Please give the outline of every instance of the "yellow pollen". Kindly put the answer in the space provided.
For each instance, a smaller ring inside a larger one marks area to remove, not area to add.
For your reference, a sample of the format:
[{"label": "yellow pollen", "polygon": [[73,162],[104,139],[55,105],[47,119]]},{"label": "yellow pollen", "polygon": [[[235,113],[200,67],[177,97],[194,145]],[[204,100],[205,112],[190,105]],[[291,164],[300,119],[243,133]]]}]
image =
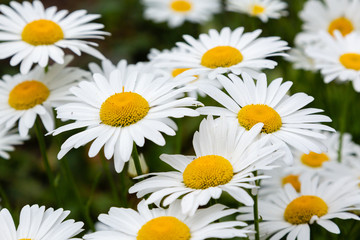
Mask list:
[{"label": "yellow pollen", "polygon": [[191,3],[185,0],[176,0],[172,2],[170,6],[172,10],[176,11],[177,12],[187,12],[191,10],[192,8],[192,7]]},{"label": "yellow pollen", "polygon": [[204,67],[215,69],[213,68],[224,67],[230,67],[239,63],[243,61],[243,56],[239,50],[233,47],[229,46],[218,46],[211,49],[204,53],[201,60],[201,65],[206,66]]},{"label": "yellow pollen", "polygon": [[[190,70],[190,68],[177,68],[179,69],[174,69],[172,72],[172,77],[174,78],[181,74],[182,73],[188,70]],[[199,77],[198,75],[195,75],[193,76],[197,78],[189,83],[192,83],[197,81]]]},{"label": "yellow pollen", "polygon": [[282,185],[284,186],[286,184],[290,183],[294,188],[297,192],[300,192],[301,188],[301,184],[299,180],[299,176],[297,175],[291,175],[291,174],[283,178],[282,179]]},{"label": "yellow pollen", "polygon": [[111,126],[118,127],[123,127],[128,126],[137,122],[144,118],[147,114],[150,108],[148,102],[140,95],[136,93],[130,92],[120,92],[122,93],[117,93],[109,97],[105,100],[101,106],[100,113],[100,118],[103,123]]},{"label": "yellow pollen", "polygon": [[255,15],[253,16],[259,15],[265,11],[265,8],[263,6],[255,4],[255,5],[252,6],[251,11],[251,15]]},{"label": "yellow pollen", "polygon": [[309,195],[305,195],[297,198],[288,204],[285,210],[284,215],[284,219],[288,222],[295,225],[308,223],[314,215],[320,217],[325,215],[328,211],[328,207],[326,203],[320,198],[316,196]]},{"label": "yellow pollen", "polygon": [[226,159],[220,156],[216,155],[207,155],[198,158],[194,160],[188,165],[183,173],[183,180],[185,185],[190,188],[197,189],[206,189],[210,187],[214,187],[228,183],[233,177],[233,168],[230,162]]},{"label": "yellow pollen", "polygon": [[350,69],[356,70],[360,70],[360,54],[356,53],[348,53],[341,55],[339,59],[340,62],[345,68]]},{"label": "yellow pollen", "polygon": [[144,224],[138,232],[136,240],[189,240],[191,236],[189,227],[181,221],[174,217],[170,216],[161,216],[163,217],[158,217],[151,220]]},{"label": "yellow pollen", "polygon": [[278,131],[282,125],[282,121],[280,115],[272,108],[266,105],[262,104],[250,104],[252,105],[247,105],[240,109],[238,113],[238,120],[239,124],[247,130],[249,130],[255,125],[260,122],[265,123],[261,131],[261,132],[266,133],[272,133]]},{"label": "yellow pollen", "polygon": [[18,239],[21,240],[32,240],[27,238],[25,239]]},{"label": "yellow pollen", "polygon": [[344,36],[350,33],[354,30],[354,27],[351,21],[344,17],[340,17],[333,20],[330,24],[328,28],[328,32],[332,35],[333,35],[335,30],[338,30]]},{"label": "yellow pollen", "polygon": [[30,44],[35,46],[42,45],[51,45],[64,38],[64,34],[60,26],[56,23],[50,20],[42,19],[40,20],[36,20],[29,23],[25,26],[22,32],[22,40]]},{"label": "yellow pollen", "polygon": [[17,110],[25,110],[30,109],[34,107],[39,104],[41,104],[47,99],[50,94],[50,90],[41,82],[34,80],[28,80],[30,81],[25,81],[17,85],[10,91],[9,95],[8,104],[13,108]]},{"label": "yellow pollen", "polygon": [[301,162],[306,165],[310,167],[315,168],[322,167],[322,164],[325,162],[330,160],[328,156],[324,153],[319,154],[314,152],[310,152],[309,154],[303,154],[301,157]]}]

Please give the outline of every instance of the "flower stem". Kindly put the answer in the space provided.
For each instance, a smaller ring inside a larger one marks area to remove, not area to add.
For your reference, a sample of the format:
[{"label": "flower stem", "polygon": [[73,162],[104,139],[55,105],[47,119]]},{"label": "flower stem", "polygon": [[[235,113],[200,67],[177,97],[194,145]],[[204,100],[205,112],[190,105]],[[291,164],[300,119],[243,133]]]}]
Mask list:
[{"label": "flower stem", "polygon": [[137,175],[138,176],[142,175],[143,173],[142,174],[141,164],[139,159],[139,155],[137,150],[137,146],[134,141],[133,148],[132,156],[133,158],[135,167]]},{"label": "flower stem", "polygon": [[[253,193],[254,206],[253,204],[254,221],[255,236],[255,240],[260,240],[259,220],[258,207],[258,193],[254,194]],[[258,186],[259,186],[259,180],[255,180],[255,185]],[[257,177],[257,171],[255,171],[254,174],[255,177]]]},{"label": "flower stem", "polygon": [[2,186],[0,186],[0,193],[2,205],[10,211],[11,211],[11,208],[9,200],[6,194],[5,193],[4,188],[3,190]]},{"label": "flower stem", "polygon": [[52,171],[50,166],[46,150],[45,140],[44,135],[42,131],[42,126],[40,121],[38,117],[35,122],[35,129],[37,138],[39,145],[40,150],[45,168],[48,178],[49,182],[55,197],[58,205],[61,205],[61,203],[56,187],[55,183],[55,179]]},{"label": "flower stem", "polygon": [[108,179],[108,181],[110,185],[112,193],[113,198],[116,203],[116,204],[120,204],[119,194],[118,193],[116,185],[109,167],[108,161],[103,154],[100,154],[100,156],[103,168],[105,172]]},{"label": "flower stem", "polygon": [[342,161],[342,154],[343,140],[344,134],[346,131],[347,119],[349,107],[350,102],[351,102],[350,98],[352,95],[352,90],[351,85],[350,83],[346,83],[343,95],[344,96],[342,112],[340,116],[340,134],[339,138],[338,157],[337,159],[339,163],[340,162]]}]

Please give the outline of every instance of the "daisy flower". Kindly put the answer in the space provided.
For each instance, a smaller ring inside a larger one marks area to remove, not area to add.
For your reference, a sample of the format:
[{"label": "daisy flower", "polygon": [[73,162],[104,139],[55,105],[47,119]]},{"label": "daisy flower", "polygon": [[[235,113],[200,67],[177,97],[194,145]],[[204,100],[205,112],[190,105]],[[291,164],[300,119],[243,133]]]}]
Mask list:
[{"label": "daisy flower", "polygon": [[214,79],[217,75],[230,72],[238,74],[244,71],[256,75],[260,69],[266,68],[273,69],[277,64],[275,61],[265,58],[274,56],[285,55],[282,51],[289,49],[285,41],[281,41],[279,37],[266,37],[258,38],[261,33],[259,29],[253,32],[248,33],[244,33],[244,28],[240,27],[232,31],[227,26],[219,32],[214,29],[210,29],[209,34],[200,34],[199,41],[188,35],[183,36],[187,43],[179,42],[177,44],[179,48],[184,51],[177,53],[163,54],[161,58],[162,62],[157,64],[162,67],[179,68],[188,68],[192,69],[186,72],[190,75],[199,75],[206,74],[210,79]]},{"label": "daisy flower", "polygon": [[205,107],[197,109],[201,114],[208,115],[224,115],[230,117],[231,120],[243,129],[249,130],[256,124],[260,122],[264,124],[261,132],[261,136],[269,135],[271,142],[281,142],[284,146],[288,153],[288,157],[284,158],[285,161],[291,161],[291,154],[286,146],[289,145],[306,153],[312,151],[320,153],[326,150],[325,146],[319,141],[326,136],[313,130],[320,129],[328,131],[333,131],[333,129],[325,125],[319,124],[319,122],[330,122],[331,118],[316,113],[322,112],[322,110],[314,108],[302,108],[314,100],[314,98],[304,93],[297,93],[289,97],[287,93],[293,83],[289,81],[281,84],[282,78],[275,79],[267,86],[266,74],[260,74],[255,84],[254,80],[249,75],[244,73],[242,76],[243,80],[235,75],[231,74],[227,77],[219,75],[218,79],[230,96],[226,94],[218,89],[211,86],[203,85],[201,90],[225,107]]},{"label": "daisy flower", "polygon": [[29,137],[27,136],[23,137],[18,134],[17,131],[13,130],[8,129],[10,128],[4,128],[6,127],[2,126],[0,128],[0,157],[4,158],[5,159],[9,159],[10,157],[8,151],[13,151],[14,149],[14,145],[20,145],[24,143],[22,142],[29,139]]},{"label": "daisy flower", "polygon": [[[308,178],[301,182],[301,190],[298,194],[291,184],[287,184],[283,190],[264,200],[259,200],[259,214],[263,220],[259,223],[260,233],[264,238],[267,237],[272,240],[277,240],[282,239],[286,234],[288,239],[310,240],[310,225],[316,223],[332,233],[339,234],[341,229],[331,220],[335,218],[360,220],[358,216],[347,211],[360,209],[352,206],[359,203],[360,199],[360,190],[356,188],[360,181],[353,181],[348,178],[343,178],[339,179],[335,182],[327,181],[320,183],[318,178]],[[253,215],[252,208],[244,207],[238,210],[244,214],[237,216],[237,220],[253,220]]]},{"label": "daisy flower", "polygon": [[52,207],[45,210],[44,206],[40,207],[37,205],[30,206],[28,205],[22,208],[19,219],[20,221],[17,229],[12,218],[8,210],[4,208],[0,212],[0,239],[13,240],[27,240],[31,239],[36,240],[63,240],[80,239],[78,238],[72,238],[81,232],[83,224],[82,222],[75,222],[73,219],[64,221],[64,220],[70,213],[70,211],[65,211],[61,209],[54,210]]},{"label": "daisy flower", "polygon": [[43,68],[38,66],[25,75],[17,74],[13,76],[5,75],[0,82],[0,124],[5,124],[6,127],[12,127],[18,120],[18,127],[20,135],[24,137],[28,134],[29,129],[33,127],[36,117],[39,116],[47,131],[53,131],[55,123],[53,113],[53,108],[72,100],[73,98],[68,91],[71,86],[75,85],[77,81],[87,79],[89,76],[88,72],[78,69],[80,68],[67,67],[73,56],[66,56],[64,64],[54,64],[48,68],[48,72]]},{"label": "daisy flower", "polygon": [[314,59],[316,68],[319,69],[324,77],[324,82],[328,83],[334,80],[342,82],[352,81],[355,91],[360,92],[360,48],[358,43],[360,40],[360,33],[352,33],[344,37],[338,32],[335,31],[334,38],[327,34],[322,34],[322,40],[324,44],[323,48],[313,47],[309,47],[306,51],[308,55]]},{"label": "daisy flower", "polygon": [[103,35],[107,35],[107,33],[101,30],[104,25],[96,23],[89,23],[101,16],[97,14],[86,14],[86,10],[78,10],[68,15],[68,10],[62,10],[58,11],[55,6],[45,9],[43,5],[40,1],[36,0],[31,3],[25,0],[22,4],[14,1],[10,2],[10,7],[6,5],[0,5],[0,42],[0,59],[4,59],[12,56],[10,63],[12,67],[21,63],[20,70],[24,75],[29,71],[33,63],[37,63],[42,67],[47,67],[49,58],[57,63],[64,64],[64,49],[68,48],[77,55],[81,55],[82,51],[98,58],[103,59],[103,55],[91,46],[97,46],[96,43],[80,39],[103,39]]},{"label": "daisy flower", "polygon": [[143,5],[145,6],[145,10],[144,15],[146,19],[152,20],[156,22],[168,22],[169,27],[173,28],[182,25],[186,21],[197,23],[202,23],[210,20],[213,15],[221,11],[221,5],[219,0],[142,0]]},{"label": "daisy flower", "polygon": [[[306,173],[310,173],[314,174],[326,171],[326,165],[332,162],[338,162],[339,153],[339,149],[340,133],[328,133],[324,132],[326,139],[322,141],[328,150],[320,153],[311,152],[307,154],[300,151],[293,150],[294,160],[294,165],[290,167],[290,171],[296,174]],[[360,157],[360,146],[351,141],[351,135],[347,133],[344,133],[341,151],[341,161],[346,163],[359,161]]]},{"label": "daisy flower", "polygon": [[163,154],[159,157],[177,171],[153,173],[140,177],[153,176],[149,178],[137,183],[129,189],[130,194],[137,192],[137,196],[140,197],[152,193],[146,201],[148,204],[158,202],[163,199],[162,205],[166,206],[182,196],[181,203],[182,213],[190,215],[194,214],[197,208],[208,203],[211,198],[217,199],[221,196],[222,192],[226,192],[231,195],[234,199],[246,205],[253,205],[253,200],[250,196],[243,188],[249,189],[256,188],[252,182],[265,176],[254,177],[252,172],[263,169],[272,169],[271,163],[283,156],[283,152],[277,151],[280,146],[272,145],[267,145],[268,141],[264,139],[256,142],[255,140],[262,127],[263,124],[259,123],[250,131],[246,131],[237,127],[237,125],[230,122],[225,118],[214,120],[210,117],[200,123],[200,130],[194,134],[193,145],[196,156],[171,155]]},{"label": "daisy flower", "polygon": [[59,160],[73,148],[78,148],[93,140],[89,152],[89,157],[95,157],[104,145],[104,154],[107,159],[114,157],[116,171],[121,172],[125,163],[129,160],[133,147],[134,141],[138,146],[143,147],[146,138],[161,146],[165,145],[165,140],[161,134],[175,135],[176,125],[169,117],[180,118],[187,116],[199,116],[198,112],[187,107],[201,104],[191,97],[179,98],[189,89],[185,87],[178,87],[194,79],[190,76],[181,80],[169,82],[169,79],[157,77],[150,73],[142,73],[125,67],[123,71],[116,69],[111,72],[109,78],[99,73],[94,74],[91,82],[83,81],[78,86],[71,88],[70,92],[76,96],[77,101],[63,105],[57,108],[57,117],[63,120],[76,120],[53,131],[54,135],[74,129],[86,127],[86,129],[72,136],[64,142],[58,155]]},{"label": "daisy flower", "polygon": [[245,0],[241,1],[235,0],[227,0],[226,5],[227,5],[226,9],[229,11],[244,13],[253,16],[257,17],[263,22],[267,22],[269,18],[277,19],[283,16],[287,15],[286,9],[287,5],[286,3],[280,0]]},{"label": "daisy flower", "polygon": [[101,214],[98,219],[109,228],[108,229],[83,236],[85,240],[100,240],[104,239],[113,240],[119,239],[134,240],[164,239],[179,240],[200,240],[212,238],[217,238],[224,239],[238,237],[247,237],[248,230],[234,228],[246,226],[246,224],[240,221],[230,221],[214,222],[237,211],[233,209],[227,209],[224,205],[218,204],[196,211],[193,216],[188,216],[183,214],[180,209],[180,201],[176,201],[166,209],[158,208],[150,209],[143,199],[137,206],[138,211],[131,209],[112,207],[108,214]]}]

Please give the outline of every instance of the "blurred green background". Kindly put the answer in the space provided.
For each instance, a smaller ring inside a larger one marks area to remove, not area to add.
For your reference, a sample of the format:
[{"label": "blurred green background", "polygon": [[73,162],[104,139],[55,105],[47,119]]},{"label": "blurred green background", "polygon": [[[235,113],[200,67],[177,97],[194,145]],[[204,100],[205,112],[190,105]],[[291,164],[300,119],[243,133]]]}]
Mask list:
[{"label": "blurred green background", "polygon": [[[9,205],[14,212],[18,212],[24,204],[38,204],[72,210],[71,217],[77,220],[85,220],[82,208],[86,202],[88,213],[94,221],[100,213],[106,213],[111,206],[125,206],[124,202],[117,202],[112,195],[110,186],[99,157],[91,159],[87,157],[88,145],[77,150],[72,150],[61,162],[56,159],[60,144],[75,132],[62,133],[57,139],[46,136],[48,154],[54,172],[56,176],[57,188],[60,193],[61,205],[56,202],[50,188],[38,148],[36,137],[32,130],[32,137],[25,145],[17,147],[15,151],[11,153],[12,158],[8,160],[0,159],[0,187],[7,197],[3,201],[3,206]],[[297,14],[302,8],[305,1],[301,0],[294,1],[287,0],[289,15],[278,20],[271,20],[264,24],[258,19],[232,12],[226,12],[216,15],[213,20],[203,25],[194,24],[186,22],[183,26],[171,30],[166,23],[158,24],[143,19],[143,8],[139,0],[61,0],[47,1],[42,1],[46,7],[56,5],[60,9],[66,9],[73,11],[80,9],[87,9],[89,13],[98,13],[102,15],[101,19],[96,21],[105,24],[105,30],[112,34],[103,41],[98,41],[100,51],[115,63],[122,59],[127,59],[129,63],[134,63],[147,60],[147,55],[151,48],[163,49],[172,48],[177,41],[182,41],[182,34],[189,34],[195,37],[202,33],[214,28],[219,30],[223,27],[228,26],[233,29],[240,26],[244,26],[246,31],[252,31],[259,28],[263,30],[262,36],[279,36],[293,47],[293,40],[295,36],[301,29],[301,22]],[[331,126],[352,133],[355,141],[360,143],[360,126],[357,113],[360,109],[359,102],[359,94],[355,93],[351,86],[334,84],[324,84],[320,74],[293,69],[291,64],[279,57],[274,59],[280,63],[275,70],[266,71],[269,80],[279,77],[294,82],[291,92],[304,92],[315,97],[312,107],[324,109],[326,114],[333,119]],[[191,143],[193,134],[198,128],[199,124],[203,117],[176,120],[180,128],[177,137],[166,137],[167,146],[161,147],[147,141],[144,148],[138,150],[144,154],[151,171],[157,171],[170,170],[170,168],[159,160],[159,155],[163,153],[180,153],[189,155],[193,153]],[[117,188],[122,197],[127,197],[127,206],[134,207],[138,201],[135,196],[127,196],[127,190],[133,183],[126,173],[116,174],[112,167],[112,160],[108,163],[113,173],[111,177],[115,180]],[[0,60],[0,74],[17,74],[19,67],[9,67],[9,59]],[[80,57],[76,57],[72,65],[87,69],[88,62],[99,61],[85,54]],[[68,164],[80,193],[80,202],[76,195],[65,170],[66,166],[62,161]],[[210,99],[199,99],[207,104],[216,104]],[[231,199],[225,196],[223,201],[231,206]],[[351,102],[349,108],[345,108],[344,100]],[[6,4],[11,1],[0,0],[1,3]],[[323,238],[332,239],[331,235]],[[325,235],[321,229],[316,229]],[[89,229],[88,223],[85,229]]]}]

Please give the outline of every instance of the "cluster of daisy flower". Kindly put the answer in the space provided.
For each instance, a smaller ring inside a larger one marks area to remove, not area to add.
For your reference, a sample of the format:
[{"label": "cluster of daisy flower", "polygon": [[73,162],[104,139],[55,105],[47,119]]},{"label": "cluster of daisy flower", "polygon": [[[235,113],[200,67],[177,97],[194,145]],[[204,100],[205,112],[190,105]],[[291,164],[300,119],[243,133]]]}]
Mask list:
[{"label": "cluster of daisy flower", "polygon": [[[13,146],[29,139],[34,125],[38,134],[40,148],[44,147],[40,128],[44,127],[49,135],[55,136],[71,130],[73,134],[61,146],[57,156],[60,160],[71,150],[89,144],[89,158],[104,154],[105,159],[114,160],[114,168],[117,173],[123,172],[127,163],[136,177],[128,192],[136,195],[138,199],[137,209],[112,207],[107,214],[101,214],[98,218],[102,225],[97,231],[85,234],[82,239],[96,240],[111,239],[148,240],[181,239],[192,240],[214,238],[261,238],[280,239],[286,235],[288,239],[310,239],[310,224],[316,223],[333,233],[340,233],[340,229],[331,219],[335,218],[360,220],[353,210],[360,210],[360,191],[358,178],[360,147],[351,141],[351,135],[334,133],[334,129],[324,124],[332,121],[320,109],[305,107],[315,99],[305,93],[289,94],[292,83],[279,78],[269,81],[262,71],[276,68],[277,62],[271,57],[286,56],[287,43],[278,37],[260,37],[261,29],[246,33],[242,26],[232,30],[228,27],[200,34],[198,38],[187,35],[170,50],[150,50],[149,61],[129,65],[124,59],[114,64],[94,48],[97,44],[87,39],[101,39],[108,34],[101,24],[91,22],[101,16],[81,10],[70,13],[53,7],[45,8],[39,0],[31,2],[11,2],[9,6],[0,4],[0,59],[10,58],[10,66],[20,65],[20,73],[13,76],[5,75],[0,81],[0,156],[8,159]],[[0,210],[0,239],[13,240],[33,240],[42,239],[71,240],[82,232],[83,223],[65,219],[71,212],[35,205],[22,207],[17,228],[7,208]],[[137,147],[144,147],[146,139],[160,146],[167,144],[163,135],[175,136],[178,128],[173,118],[205,116],[193,137],[193,155],[161,154],[160,159],[175,170],[166,172],[148,172],[144,156],[138,157]],[[185,19],[201,22],[221,9],[220,2],[193,0],[169,1],[149,0],[148,17],[156,16],[160,22],[168,18],[171,26],[181,24]],[[278,0],[235,1],[229,0],[227,10],[248,12],[264,20],[280,17],[286,4]],[[67,48],[78,56],[82,51],[102,60],[101,65],[90,63],[88,71],[68,66],[74,57],[63,52]],[[233,208],[214,202],[227,193],[237,207]],[[318,41],[314,46],[324,46],[326,41],[320,42],[321,35],[312,35],[310,26],[303,38]],[[334,30],[328,38],[330,42],[344,38],[341,31]],[[197,95],[210,98],[216,102],[216,106],[205,106]],[[353,66],[356,53],[346,53],[343,61]],[[344,17],[336,20],[331,29],[343,30]],[[55,118],[67,123],[56,126]],[[176,13],[165,11],[170,6]],[[355,35],[349,35],[349,39],[356,39]]]},{"label": "cluster of daisy flower", "polygon": [[156,22],[168,22],[169,27],[177,27],[181,25],[186,21],[197,23],[203,23],[211,20],[212,16],[225,10],[233,12],[246,14],[250,16],[259,18],[262,22],[267,22],[269,18],[276,19],[287,15],[286,9],[287,5],[286,3],[280,0],[225,0],[225,6],[222,6],[222,0],[141,0],[145,8],[144,15],[146,19],[150,19]]}]

